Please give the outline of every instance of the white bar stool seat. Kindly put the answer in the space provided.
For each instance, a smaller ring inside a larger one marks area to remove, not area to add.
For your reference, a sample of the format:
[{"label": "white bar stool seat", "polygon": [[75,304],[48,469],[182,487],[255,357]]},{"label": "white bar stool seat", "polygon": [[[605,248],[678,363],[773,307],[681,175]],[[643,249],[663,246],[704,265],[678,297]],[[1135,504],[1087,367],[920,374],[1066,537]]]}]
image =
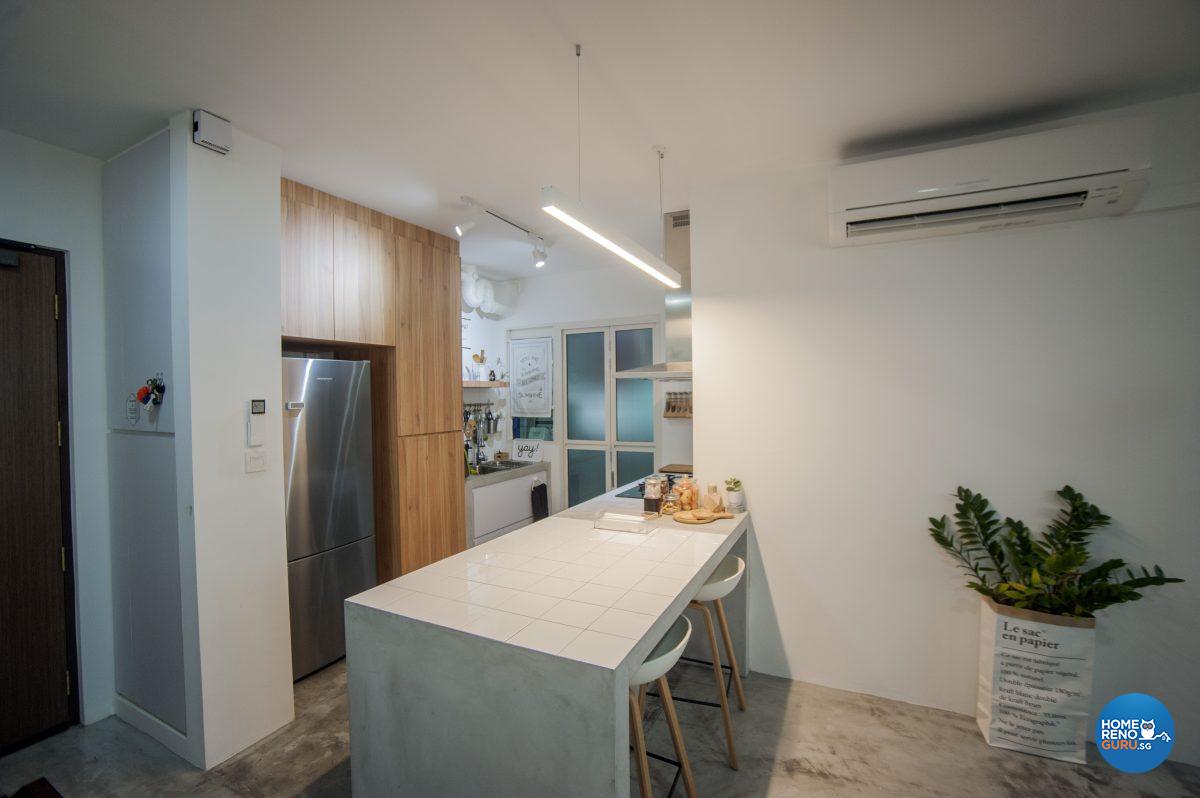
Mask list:
[{"label": "white bar stool seat", "polygon": [[[725,728],[729,766],[735,770],[739,768],[733,734],[733,726],[728,704],[728,686],[725,681],[711,612],[705,603],[711,603],[716,612],[724,641],[732,681],[736,689],[740,709],[745,712],[746,704],[742,682],[723,606],[722,599],[734,590],[741,580],[745,570],[745,561],[735,555],[729,555],[719,564],[689,604],[689,608],[698,610],[703,613],[712,656],[711,664],[717,689]],[[680,698],[695,703],[712,703]]]},{"label": "white bar stool seat", "polygon": [[679,660],[690,638],[692,629],[690,622],[686,617],[681,615],[651,651],[644,662],[634,673],[630,680],[631,687],[636,687],[656,681],[670,670]]},{"label": "white bar stool seat", "polygon": [[679,660],[690,638],[692,629],[690,621],[681,615],[651,651],[644,662],[631,676],[629,696],[630,716],[630,729],[636,756],[641,798],[652,798],[649,776],[649,766],[642,719],[644,691],[643,686],[654,681],[657,685],[678,760],[679,769],[689,798],[696,798],[695,784],[671,694],[665,675]]},{"label": "white bar stool seat", "polygon": [[728,595],[737,585],[740,581],[745,569],[745,562],[742,558],[735,556],[728,556],[720,563],[706,582],[697,592],[693,600],[699,602],[707,602],[719,600]]}]

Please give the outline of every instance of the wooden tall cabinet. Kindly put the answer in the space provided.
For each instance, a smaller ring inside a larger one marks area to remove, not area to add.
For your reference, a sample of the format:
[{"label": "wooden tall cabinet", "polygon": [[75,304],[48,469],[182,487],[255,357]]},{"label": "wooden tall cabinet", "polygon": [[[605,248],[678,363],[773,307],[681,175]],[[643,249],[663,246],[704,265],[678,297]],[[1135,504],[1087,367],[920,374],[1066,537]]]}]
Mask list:
[{"label": "wooden tall cabinet", "polygon": [[407,241],[401,250],[396,305],[399,317],[398,360],[408,366],[399,376],[397,429],[400,435],[423,434],[461,430],[461,367],[452,371],[438,366],[448,362],[461,363],[460,269],[458,256],[415,241]]},{"label": "wooden tall cabinet", "polygon": [[463,455],[461,431],[399,437],[399,486],[398,503],[403,525],[408,524],[408,531],[401,536],[400,560],[402,573],[407,573],[465,549],[465,520]]},{"label": "wooden tall cabinet", "polygon": [[456,240],[290,180],[281,183],[283,338],[323,342],[345,356],[372,361],[372,383],[377,571],[382,582],[464,550],[466,545],[461,408],[460,262]]},{"label": "wooden tall cabinet", "polygon": [[396,345],[396,320],[395,290],[397,274],[396,255],[398,240],[391,232],[372,225],[339,215],[333,219],[334,271],[333,299],[336,339],[388,346]]},{"label": "wooden tall cabinet", "polygon": [[334,286],[333,212],[286,195],[281,198],[282,305],[283,335],[298,338],[335,339]]}]

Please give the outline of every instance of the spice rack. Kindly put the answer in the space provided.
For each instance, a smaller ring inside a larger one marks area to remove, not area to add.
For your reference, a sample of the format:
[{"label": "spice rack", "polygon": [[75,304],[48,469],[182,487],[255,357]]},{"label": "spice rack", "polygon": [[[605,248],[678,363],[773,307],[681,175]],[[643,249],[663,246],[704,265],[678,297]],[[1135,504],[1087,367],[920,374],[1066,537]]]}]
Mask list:
[{"label": "spice rack", "polygon": [[685,392],[667,392],[663,417],[672,418],[689,419],[693,417],[693,394],[690,390]]}]

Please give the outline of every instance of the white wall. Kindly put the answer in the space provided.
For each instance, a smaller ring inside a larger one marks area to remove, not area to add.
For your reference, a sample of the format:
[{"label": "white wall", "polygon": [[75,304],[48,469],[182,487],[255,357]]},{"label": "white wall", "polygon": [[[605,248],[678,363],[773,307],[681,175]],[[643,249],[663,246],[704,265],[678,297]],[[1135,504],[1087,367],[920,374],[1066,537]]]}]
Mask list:
[{"label": "white wall", "polygon": [[[109,470],[115,678],[119,714],[137,723],[166,724],[171,728],[154,730],[173,742],[188,734],[182,620],[174,410],[178,390],[172,365],[171,206],[170,140],[166,129],[103,164],[103,199],[105,280]],[[148,378],[161,372],[168,386],[161,406],[149,411],[134,403],[135,412],[130,416],[129,397]]]},{"label": "white wall", "polygon": [[81,713],[84,724],[99,720],[113,713],[113,662],[106,429],[103,387],[105,383],[105,346],[101,216],[101,164],[98,160],[0,130],[0,237],[67,251],[72,526],[75,543],[77,633],[80,662]]},{"label": "white wall", "polygon": [[[186,363],[186,398],[176,405],[178,420],[190,415],[190,428],[177,436],[183,518],[182,557],[194,563],[194,573],[184,571],[185,590],[194,581],[194,608],[185,607],[185,634],[193,631],[199,670],[204,766],[212,767],[292,720],[293,713],[282,463],[280,331],[280,220],[279,211],[280,149],[234,129],[233,151],[225,157],[192,144],[189,111],[172,118],[172,267],[177,305],[173,321],[177,331],[176,372]],[[245,425],[248,401],[255,398],[267,400],[266,472],[244,473]]]},{"label": "white wall", "polygon": [[[663,314],[664,289],[637,269],[618,264],[612,268],[596,269],[579,272],[549,273],[525,280],[514,313],[504,321],[506,329],[586,322],[598,320]],[[544,269],[553,269],[552,260]]]},{"label": "white wall", "polygon": [[[825,246],[825,166],[693,192],[692,206],[697,468],[703,481],[736,474],[745,481],[759,548],[751,568],[752,668],[760,671],[972,714],[977,660],[977,600],[951,562],[928,538],[926,517],[953,511],[950,493],[960,484],[984,492],[1001,512],[1041,525],[1057,507],[1051,492],[1069,482],[1116,519],[1113,528],[1097,535],[1096,554],[1162,567],[1189,582],[1149,591],[1145,600],[1100,613],[1094,693],[1095,710],[1120,692],[1147,691],[1162,699],[1185,728],[1200,724],[1200,697],[1194,690],[1200,651],[1200,547],[1196,543],[1194,502],[1200,478],[1200,357],[1200,162],[1193,134],[1200,122],[1200,95],[1138,109],[1159,115],[1160,138],[1152,189],[1143,208],[1190,200],[1191,207],[1015,231],[836,249]],[[1200,739],[1179,739],[1174,756],[1200,763]]]}]

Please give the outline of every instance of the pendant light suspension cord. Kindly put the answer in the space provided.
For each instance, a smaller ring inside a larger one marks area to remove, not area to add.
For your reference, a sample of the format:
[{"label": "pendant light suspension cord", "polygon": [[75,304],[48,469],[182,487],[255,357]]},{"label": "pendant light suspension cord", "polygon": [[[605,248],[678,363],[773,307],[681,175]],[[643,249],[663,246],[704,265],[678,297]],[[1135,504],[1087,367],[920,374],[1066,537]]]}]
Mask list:
[{"label": "pendant light suspension cord", "polygon": [[663,193],[663,162],[665,158],[665,147],[658,145],[653,148],[657,155],[658,163],[658,186],[659,216],[658,216],[660,232],[660,257],[665,257],[665,238],[666,232],[663,223],[664,210]]},{"label": "pendant light suspension cord", "polygon": [[658,159],[658,189],[659,213],[660,219],[663,214],[663,162],[665,154],[661,149],[657,151]]},{"label": "pendant light suspension cord", "polygon": [[582,204],[582,126],[581,93],[581,58],[582,46],[577,43],[575,48],[577,71],[577,200]]}]

